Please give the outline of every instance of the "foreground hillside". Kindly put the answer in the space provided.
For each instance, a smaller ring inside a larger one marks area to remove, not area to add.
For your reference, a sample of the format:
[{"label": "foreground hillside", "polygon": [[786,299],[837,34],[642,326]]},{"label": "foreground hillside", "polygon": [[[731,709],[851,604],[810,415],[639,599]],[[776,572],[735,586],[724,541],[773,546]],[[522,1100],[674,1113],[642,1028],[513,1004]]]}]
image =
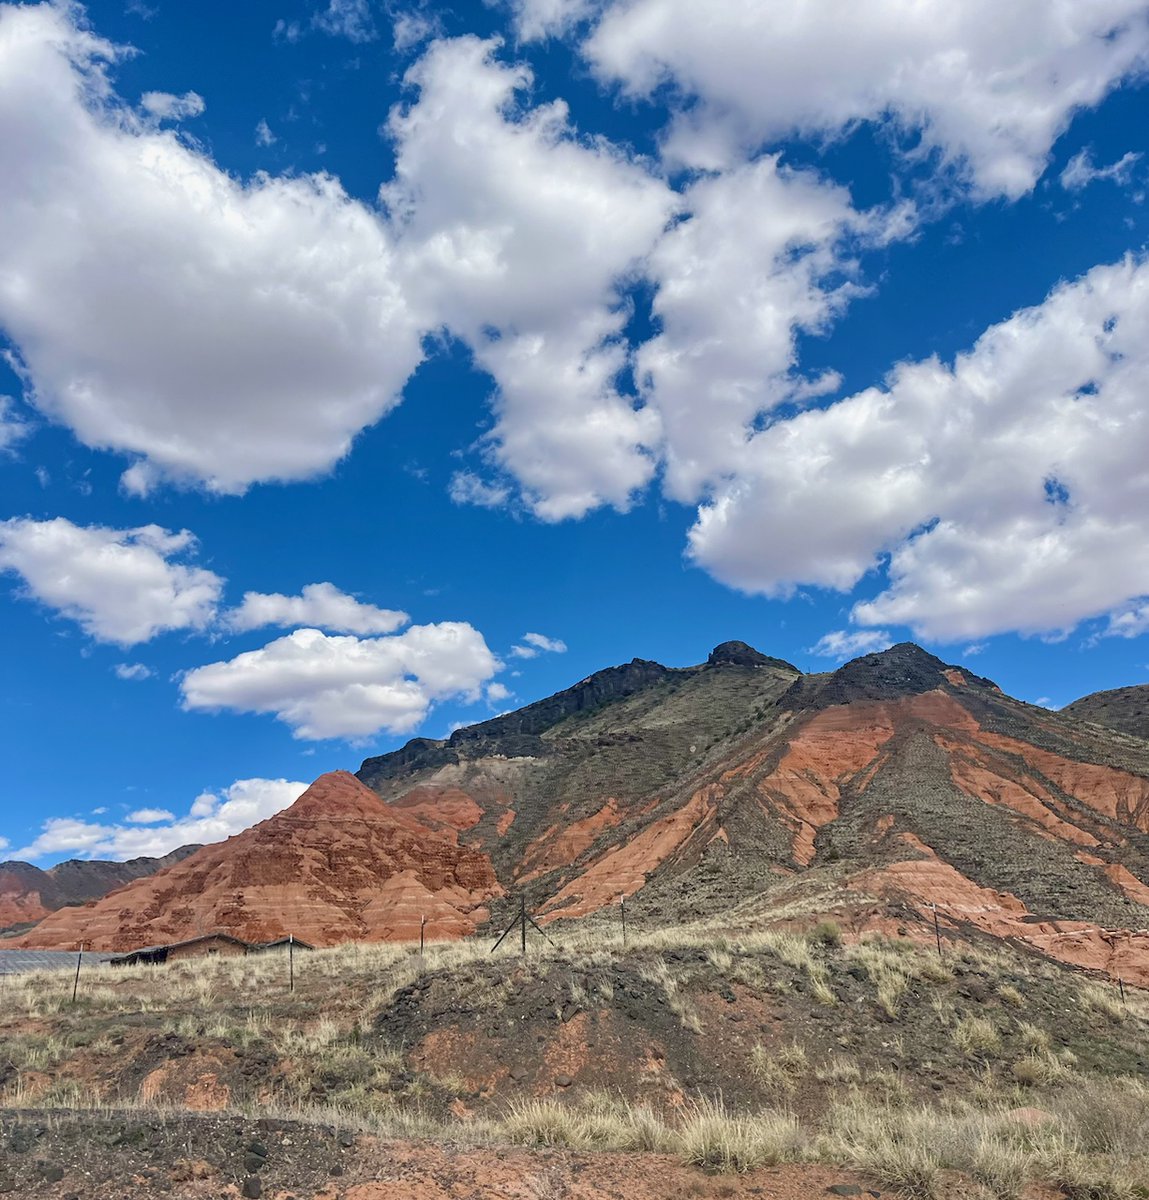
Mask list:
[{"label": "foreground hillside", "polygon": [[598,673],[563,693],[436,741],[417,739],[398,752],[364,762],[357,779],[341,771],[322,778],[293,807],[244,833],[91,905],[50,915],[22,940],[27,946],[125,948],[221,929],[255,941],[290,933],[316,944],[414,937],[425,917],[430,937],[459,936],[504,924],[523,894],[547,927],[616,908],[622,894],[635,918],[674,925],[741,907],[766,928],[796,915],[831,917],[852,933],[898,931],[925,944],[936,932],[977,933],[1130,982],[1149,985],[1149,742],[1013,700],[992,683],[907,643],[854,661],[831,673],[808,676],[741,643],[724,643],[700,665],[676,670],[640,660]]},{"label": "foreground hillside", "polygon": [[[1149,1189],[1149,1093],[1138,1079],[1149,1066],[1149,1006],[1143,993],[1106,984],[1019,950],[946,938],[942,955],[897,937],[849,941],[828,921],[770,933],[734,913],[729,920],[679,928],[617,930],[596,922],[552,925],[553,945],[535,937],[525,958],[473,941],[434,944],[423,957],[410,945],[349,946],[295,956],[293,992],[284,958],[191,961],[158,968],[106,968],[83,975],[77,1004],[59,976],[0,980],[0,1123],[10,1152],[0,1164],[0,1188],[47,1196],[250,1195],[357,1200],[403,1197],[816,1196],[835,1186],[922,1197],[1088,1197],[1130,1200]],[[702,1170],[746,1175],[741,1183],[713,1181]],[[530,1155],[513,1147],[563,1151]]]}]

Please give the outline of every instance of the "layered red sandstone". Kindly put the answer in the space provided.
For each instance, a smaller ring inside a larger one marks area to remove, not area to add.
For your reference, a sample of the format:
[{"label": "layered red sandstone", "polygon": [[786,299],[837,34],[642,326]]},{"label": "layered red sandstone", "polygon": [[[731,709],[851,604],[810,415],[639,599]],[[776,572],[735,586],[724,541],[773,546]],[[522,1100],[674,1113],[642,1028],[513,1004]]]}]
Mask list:
[{"label": "layered red sandstone", "polygon": [[456,831],[431,828],[413,813],[387,806],[348,772],[333,772],[318,779],[291,808],[222,843],[207,847],[160,874],[135,882],[86,907],[63,910],[48,917],[17,945],[65,949],[85,940],[93,949],[122,950],[185,939],[220,930],[249,941],[271,940],[289,934],[320,947],[347,940],[392,940],[417,938],[423,917],[429,938],[459,937],[473,931],[487,916],[485,902],[502,893],[487,855],[476,849],[458,845]]}]

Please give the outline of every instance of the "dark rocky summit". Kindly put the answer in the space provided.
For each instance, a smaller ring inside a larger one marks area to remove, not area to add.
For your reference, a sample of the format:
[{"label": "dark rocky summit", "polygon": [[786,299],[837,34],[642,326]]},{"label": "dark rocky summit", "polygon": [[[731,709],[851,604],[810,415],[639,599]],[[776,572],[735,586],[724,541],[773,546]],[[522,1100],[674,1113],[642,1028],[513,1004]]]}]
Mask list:
[{"label": "dark rocky summit", "polygon": [[1089,694],[1069,704],[1061,710],[1062,714],[1080,720],[1085,720],[1133,736],[1149,740],[1149,684],[1141,684]]},{"label": "dark rocky summit", "polygon": [[749,667],[771,667],[798,673],[798,668],[785,660],[765,655],[744,642],[735,640],[722,643],[713,649],[707,659],[707,666],[731,665]]}]

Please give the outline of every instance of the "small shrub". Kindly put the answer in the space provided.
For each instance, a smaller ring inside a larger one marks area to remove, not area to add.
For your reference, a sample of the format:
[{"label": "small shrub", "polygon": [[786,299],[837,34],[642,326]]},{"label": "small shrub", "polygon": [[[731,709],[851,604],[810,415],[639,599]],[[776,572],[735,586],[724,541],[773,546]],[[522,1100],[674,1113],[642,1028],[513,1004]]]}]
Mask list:
[{"label": "small shrub", "polygon": [[1124,1021],[1127,1015],[1127,1010],[1120,998],[1113,990],[1099,985],[1090,985],[1081,990],[1081,1003],[1087,1012],[1101,1015],[1116,1023]]},{"label": "small shrub", "polygon": [[514,1101],[503,1120],[503,1128],[508,1138],[515,1144],[539,1147],[586,1148],[591,1140],[585,1117],[575,1109],[551,1100]]},{"label": "small shrub", "polygon": [[680,1156],[685,1163],[725,1173],[744,1173],[758,1168],[796,1160],[803,1149],[803,1137],[797,1121],[791,1114],[769,1111],[750,1116],[732,1114],[719,1100],[700,1102],[685,1118],[679,1132]]},{"label": "small shrub", "polygon": [[952,1031],[952,1038],[955,1046],[961,1054],[989,1057],[1000,1049],[1000,1035],[992,1023],[987,1019],[973,1016],[960,1019]]},{"label": "small shrub", "polygon": [[840,925],[835,921],[827,919],[817,923],[810,932],[810,940],[815,943],[830,947],[840,946],[842,942],[842,933]]},{"label": "small shrub", "polygon": [[751,1069],[756,1079],[765,1087],[786,1092],[794,1091],[797,1078],[806,1067],[807,1059],[805,1048],[797,1043],[779,1047],[772,1052],[757,1042],[751,1050]]},{"label": "small shrub", "polygon": [[1068,1073],[1066,1068],[1058,1059],[1047,1053],[1034,1052],[1014,1063],[1011,1069],[1012,1076],[1019,1086],[1026,1087],[1049,1085],[1060,1081]]},{"label": "small shrub", "polygon": [[1048,1052],[1051,1044],[1051,1039],[1048,1031],[1028,1022],[1021,1022],[1018,1026],[1018,1033],[1020,1041],[1024,1048],[1032,1052]]}]

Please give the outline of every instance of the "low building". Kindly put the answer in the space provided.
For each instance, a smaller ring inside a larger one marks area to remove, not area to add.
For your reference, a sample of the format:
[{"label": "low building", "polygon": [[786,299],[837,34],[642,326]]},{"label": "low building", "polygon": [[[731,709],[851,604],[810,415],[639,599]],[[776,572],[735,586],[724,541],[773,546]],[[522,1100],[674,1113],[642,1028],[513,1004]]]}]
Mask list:
[{"label": "low building", "polygon": [[311,945],[298,939],[287,937],[264,943],[250,943],[232,935],[221,933],[211,933],[176,943],[147,947],[108,957],[111,965],[122,966],[145,965],[157,965],[189,958],[208,957],[239,957],[292,946],[297,949],[313,949]]}]

